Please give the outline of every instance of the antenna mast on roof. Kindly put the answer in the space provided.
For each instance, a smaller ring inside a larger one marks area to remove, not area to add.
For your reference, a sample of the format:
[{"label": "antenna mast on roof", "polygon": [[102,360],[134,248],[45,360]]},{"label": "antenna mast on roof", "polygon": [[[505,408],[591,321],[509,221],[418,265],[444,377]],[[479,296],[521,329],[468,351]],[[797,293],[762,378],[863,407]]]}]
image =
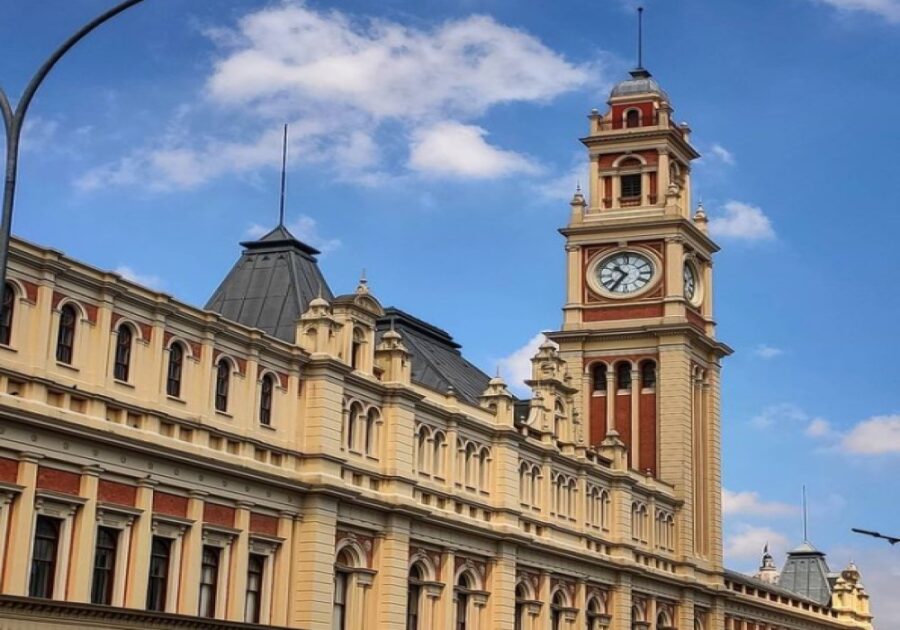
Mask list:
[{"label": "antenna mast on roof", "polygon": [[637,68],[643,68],[642,59],[642,31],[643,15],[644,7],[640,5],[637,9],[638,15],[638,61]]},{"label": "antenna mast on roof", "polygon": [[803,541],[808,543],[808,515],[807,502],[806,487],[804,484],[802,487],[802,503],[803,525]]},{"label": "antenna mast on roof", "polygon": [[279,219],[279,227],[284,227],[285,199],[286,175],[287,139],[288,141],[288,125],[286,122],[283,129],[283,141],[282,164],[281,175],[280,196]]}]

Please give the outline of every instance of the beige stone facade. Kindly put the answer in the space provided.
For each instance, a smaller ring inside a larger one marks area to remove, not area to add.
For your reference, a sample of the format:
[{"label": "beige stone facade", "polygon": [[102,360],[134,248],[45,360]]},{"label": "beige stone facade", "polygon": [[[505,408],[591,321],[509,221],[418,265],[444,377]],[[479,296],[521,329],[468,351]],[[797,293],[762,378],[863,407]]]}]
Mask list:
[{"label": "beige stone facade", "polygon": [[[719,397],[720,361],[730,350],[714,338],[712,292],[714,244],[706,232],[704,215],[690,207],[690,161],[696,157],[685,127],[673,124],[666,94],[639,82],[613,93],[609,113],[592,113],[587,144],[591,170],[588,199],[576,193],[566,228],[567,293],[562,326],[533,358],[532,399],[516,401],[500,378],[493,378],[475,402],[455,390],[438,391],[413,379],[413,358],[401,331],[375,331],[384,310],[364,282],[350,296],[311,299],[290,342],[196,308],[36,245],[15,240],[10,263],[11,314],[0,334],[0,489],[0,628],[246,627],[251,624],[318,630],[367,628],[439,630],[775,630],[871,628],[868,601],[855,568],[843,572],[831,603],[822,604],[723,569]],[[649,279],[638,271],[647,260]]]}]

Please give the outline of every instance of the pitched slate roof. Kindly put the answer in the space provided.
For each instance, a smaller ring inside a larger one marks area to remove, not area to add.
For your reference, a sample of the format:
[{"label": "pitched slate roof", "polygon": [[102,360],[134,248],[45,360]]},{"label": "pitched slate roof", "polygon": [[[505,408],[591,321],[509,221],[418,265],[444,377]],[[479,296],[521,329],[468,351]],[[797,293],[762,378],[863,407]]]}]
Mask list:
[{"label": "pitched slate roof", "polygon": [[377,321],[376,330],[379,342],[384,332],[392,328],[401,334],[403,343],[410,352],[412,375],[412,382],[445,394],[451,385],[461,400],[477,405],[480,397],[488,386],[490,377],[464,358],[460,351],[461,346],[446,332],[397,308],[390,307],[385,310],[385,315]]},{"label": "pitched slate roof", "polygon": [[779,586],[791,592],[810,599],[822,605],[828,605],[831,599],[831,586],[828,578],[830,571],[826,562],[824,553],[817,550],[809,542],[805,542],[787,554],[787,559],[779,580]]},{"label": "pitched slate roof", "polygon": [[242,324],[260,329],[269,334],[289,342],[295,342],[295,322],[307,309],[309,302],[320,294],[329,301],[333,296],[315,258],[320,252],[295,238],[282,224],[255,241],[241,242],[244,249],[240,258],[206,304],[206,309],[219,313],[224,317]]}]

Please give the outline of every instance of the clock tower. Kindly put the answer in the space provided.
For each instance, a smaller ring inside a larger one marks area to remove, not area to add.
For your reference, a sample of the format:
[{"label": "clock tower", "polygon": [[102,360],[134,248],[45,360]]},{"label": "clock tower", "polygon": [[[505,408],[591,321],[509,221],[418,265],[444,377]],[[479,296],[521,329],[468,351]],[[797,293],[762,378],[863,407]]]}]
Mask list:
[{"label": "clock tower", "polygon": [[722,569],[719,379],[720,361],[731,349],[716,340],[712,308],[712,255],[719,249],[707,234],[707,220],[702,207],[691,213],[691,162],[700,156],[691,144],[688,125],[674,122],[670,99],[647,70],[639,67],[612,90],[605,114],[593,109],[589,117],[589,134],[581,140],[587,148],[590,172],[587,200],[579,190],[572,199],[570,223],[560,231],[566,237],[567,287],[562,330],[551,334],[572,374],[583,375],[578,395],[584,445],[604,453],[619,451],[621,465],[632,474],[647,475],[672,488],[680,503],[677,528],[679,554],[702,572],[716,573]]}]

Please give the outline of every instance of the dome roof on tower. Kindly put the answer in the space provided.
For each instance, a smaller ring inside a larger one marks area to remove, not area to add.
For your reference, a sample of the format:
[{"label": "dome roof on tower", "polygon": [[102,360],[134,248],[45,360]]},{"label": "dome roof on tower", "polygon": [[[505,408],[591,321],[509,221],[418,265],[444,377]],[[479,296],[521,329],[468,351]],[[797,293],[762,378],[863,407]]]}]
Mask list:
[{"label": "dome roof on tower", "polygon": [[630,72],[631,78],[618,83],[613,89],[610,95],[610,98],[630,96],[645,94],[653,94],[658,96],[664,100],[669,100],[668,96],[653,77],[650,72],[643,68],[638,67]]}]

